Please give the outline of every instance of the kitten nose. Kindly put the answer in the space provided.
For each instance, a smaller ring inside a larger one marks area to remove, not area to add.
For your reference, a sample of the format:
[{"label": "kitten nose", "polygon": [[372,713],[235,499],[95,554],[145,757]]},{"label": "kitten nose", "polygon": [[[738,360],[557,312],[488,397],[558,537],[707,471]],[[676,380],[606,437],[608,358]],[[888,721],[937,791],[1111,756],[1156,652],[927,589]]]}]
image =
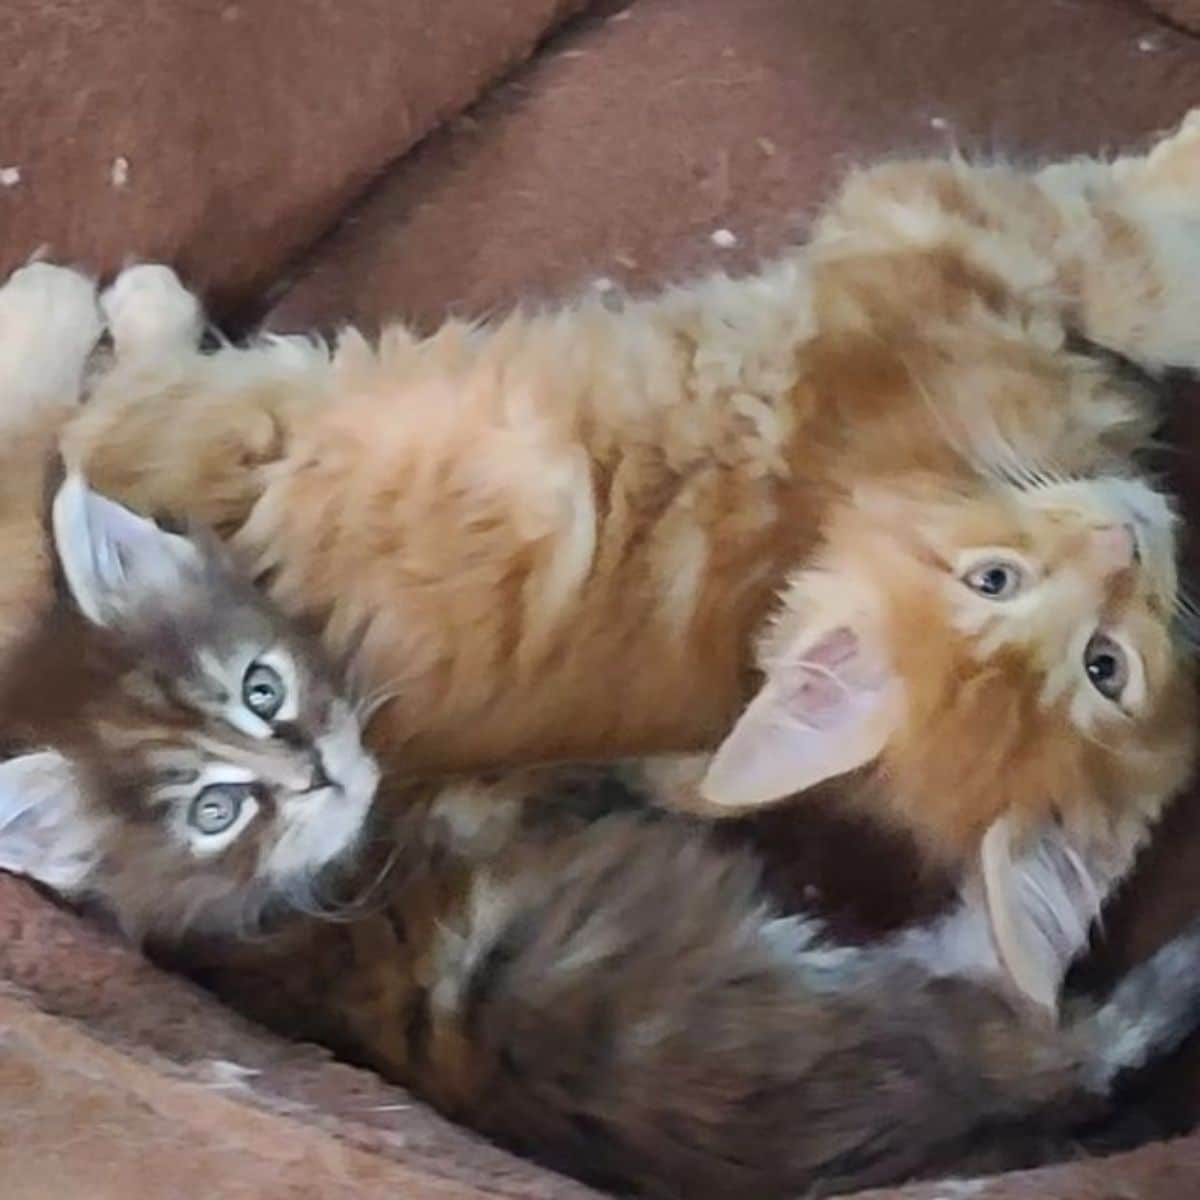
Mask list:
[{"label": "kitten nose", "polygon": [[1140,558],[1136,532],[1132,523],[1124,522],[1098,527],[1093,534],[1093,544],[1102,568],[1112,571],[1125,570]]}]

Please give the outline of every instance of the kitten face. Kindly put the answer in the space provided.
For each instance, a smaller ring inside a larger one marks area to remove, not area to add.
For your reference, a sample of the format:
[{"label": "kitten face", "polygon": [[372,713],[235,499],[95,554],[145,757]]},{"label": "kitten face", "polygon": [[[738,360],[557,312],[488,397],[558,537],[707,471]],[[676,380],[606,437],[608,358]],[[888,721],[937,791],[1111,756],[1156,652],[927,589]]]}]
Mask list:
[{"label": "kitten face", "polygon": [[[302,899],[321,870],[351,850],[360,834],[379,776],[361,744],[358,720],[314,647],[296,633],[227,563],[217,547],[174,535],[92,493],[75,478],[62,486],[54,506],[55,545],[71,597],[13,659],[0,684],[0,708],[24,749],[56,752],[63,764],[59,799],[28,808],[9,763],[0,768],[0,866],[31,873],[70,895],[105,894],[119,914],[163,928],[190,923],[229,924],[253,918],[255,908],[278,896]],[[55,846],[72,847],[70,865],[55,861]]]},{"label": "kitten face", "polygon": [[888,522],[873,514],[890,546],[846,529],[845,564],[878,599],[875,619],[883,657],[895,674],[903,708],[890,731],[880,766],[899,795],[924,808],[935,794],[944,804],[937,831],[956,849],[970,848],[995,819],[1017,813],[1028,823],[1050,815],[1102,824],[1155,814],[1190,772],[1194,742],[1191,671],[1174,629],[1177,600],[1173,515],[1164,500],[1139,481],[1110,479],[1034,486],[985,488],[968,498],[918,498]]},{"label": "kitten face", "polygon": [[[1168,504],[1142,482],[1115,478],[1020,486],[989,481],[956,495],[920,478],[897,488],[862,488],[833,520],[818,564],[795,578],[762,652],[777,717],[790,712],[818,740],[857,745],[847,770],[874,760],[889,797],[939,847],[959,854],[975,845],[991,822],[1010,811],[1065,814],[1092,808],[1098,819],[1159,806],[1188,776],[1193,745],[1190,666],[1173,630],[1177,601],[1174,519]],[[807,746],[809,771],[827,779],[827,746]],[[784,786],[782,775],[759,792]]]},{"label": "kitten face", "polygon": [[978,662],[995,664],[1008,655],[1019,659],[1041,712],[1058,711],[1078,733],[1105,741],[1149,724],[1171,695],[1180,662],[1171,629],[1176,603],[1173,516],[1164,499],[1137,482],[1115,479],[1003,490],[947,513],[932,512],[929,524],[918,532],[941,572],[946,619]]},{"label": "kitten face", "polygon": [[1021,486],[985,479],[952,494],[932,479],[914,478],[860,489],[833,517],[818,561],[791,582],[781,614],[761,649],[766,682],[714,759],[700,790],[709,803],[728,808],[755,807],[851,771],[842,793],[916,832],[931,855],[963,866],[981,880],[993,937],[1015,981],[1035,1001],[1051,1007],[1066,963],[1086,944],[1088,925],[1163,808],[1191,774],[1195,745],[1195,705],[1190,657],[1173,630],[1178,601],[1173,516],[1166,502],[1142,482],[1115,478]]}]

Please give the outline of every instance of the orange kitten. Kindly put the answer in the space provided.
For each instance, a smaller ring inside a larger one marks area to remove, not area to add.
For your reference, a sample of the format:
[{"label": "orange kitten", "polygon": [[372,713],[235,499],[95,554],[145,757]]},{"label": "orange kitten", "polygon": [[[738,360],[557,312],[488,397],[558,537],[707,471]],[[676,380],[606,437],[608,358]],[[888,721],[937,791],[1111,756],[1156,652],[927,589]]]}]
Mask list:
[{"label": "orange kitten", "polygon": [[[1193,322],[1200,255],[1194,195],[1200,180],[1200,118],[1142,159],[1061,165],[1036,174],[942,162],[891,165],[853,175],[818,225],[814,241],[744,280],[712,280],[612,311],[595,302],[479,328],[454,323],[424,342],[394,326],[375,349],[348,333],[333,356],[306,340],[278,339],[204,356],[195,349],[195,314],[170,278],[141,267],[121,278],[107,301],[117,357],[65,438],[65,451],[104,489],[145,510],[177,510],[211,521],[254,557],[284,609],[321,622],[330,649],[357,654],[371,685],[392,698],[377,724],[376,749],[409,768],[711,746],[728,729],[755,685],[751,648],[782,587],[785,613],[763,645],[764,682],[701,789],[707,804],[740,809],[874,763],[846,792],[912,827],[933,856],[978,860],[997,931],[1032,994],[1053,991],[1038,975],[1062,938],[1031,927],[1029,880],[1013,876],[1010,847],[1063,822],[1080,877],[1072,909],[1088,917],[1191,764],[1191,682],[1169,630],[1177,602],[1170,511],[1136,472],[1156,416],[1149,398],[1095,343],[1151,366],[1200,362]],[[1018,578],[988,591],[989,572]]]}]

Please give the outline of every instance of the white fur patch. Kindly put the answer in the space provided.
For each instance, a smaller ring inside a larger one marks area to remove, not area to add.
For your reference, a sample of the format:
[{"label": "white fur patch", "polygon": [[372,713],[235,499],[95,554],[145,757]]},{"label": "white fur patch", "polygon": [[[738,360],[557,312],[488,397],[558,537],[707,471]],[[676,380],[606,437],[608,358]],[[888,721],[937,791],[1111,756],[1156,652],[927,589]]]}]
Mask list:
[{"label": "white fur patch", "polygon": [[102,332],[94,282],[81,273],[44,262],[34,262],[14,272],[0,290],[0,427],[15,425],[47,407],[77,403],[81,396],[85,365]]},{"label": "white fur patch", "polygon": [[199,342],[204,326],[203,312],[197,298],[185,289],[173,270],[161,264],[138,264],[123,271],[101,297],[100,302],[118,357],[164,355],[193,349]]},{"label": "white fur patch", "polygon": [[264,869],[274,879],[280,882],[313,874],[348,851],[360,836],[379,781],[379,768],[361,745],[357,724],[348,706],[338,700],[331,713],[330,732],[316,742],[326,773],[334,785],[314,793],[300,793],[282,801],[278,817],[282,830],[265,854]]},{"label": "white fur patch", "polygon": [[277,818],[282,830],[265,854],[264,866],[267,873],[275,882],[280,883],[312,875],[351,847],[362,831],[366,807],[349,799],[336,789],[326,788],[314,793],[300,794],[281,801]]},{"label": "white fur patch", "polygon": [[533,603],[537,610],[530,623],[544,622],[551,625],[564,610],[587,578],[595,554],[597,525],[590,462],[582,449],[575,449],[547,466],[546,494],[555,511],[555,528],[552,557],[541,573],[542,579]]}]

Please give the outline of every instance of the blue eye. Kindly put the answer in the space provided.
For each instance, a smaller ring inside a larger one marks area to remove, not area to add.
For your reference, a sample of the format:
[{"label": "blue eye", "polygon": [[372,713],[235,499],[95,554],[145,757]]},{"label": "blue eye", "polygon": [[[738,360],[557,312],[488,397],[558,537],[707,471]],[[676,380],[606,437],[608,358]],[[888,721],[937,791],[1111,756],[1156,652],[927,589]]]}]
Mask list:
[{"label": "blue eye", "polygon": [[188,812],[188,821],[200,833],[211,836],[225,832],[238,820],[245,802],[252,790],[249,784],[231,783],[217,783],[204,788],[194,799]]},{"label": "blue eye", "polygon": [[1084,654],[1085,671],[1091,683],[1099,693],[1109,700],[1118,701],[1128,683],[1129,667],[1127,655],[1120,645],[1112,638],[1102,633],[1096,633],[1089,641]]},{"label": "blue eye", "polygon": [[278,672],[266,664],[256,663],[250,666],[244,676],[242,687],[242,701],[249,710],[264,721],[271,721],[278,713],[286,700],[286,689],[282,679]]},{"label": "blue eye", "polygon": [[1024,574],[1021,568],[1015,564],[1004,560],[989,560],[972,569],[963,578],[963,582],[979,595],[994,601],[1007,601],[1018,595],[1024,584]]}]

